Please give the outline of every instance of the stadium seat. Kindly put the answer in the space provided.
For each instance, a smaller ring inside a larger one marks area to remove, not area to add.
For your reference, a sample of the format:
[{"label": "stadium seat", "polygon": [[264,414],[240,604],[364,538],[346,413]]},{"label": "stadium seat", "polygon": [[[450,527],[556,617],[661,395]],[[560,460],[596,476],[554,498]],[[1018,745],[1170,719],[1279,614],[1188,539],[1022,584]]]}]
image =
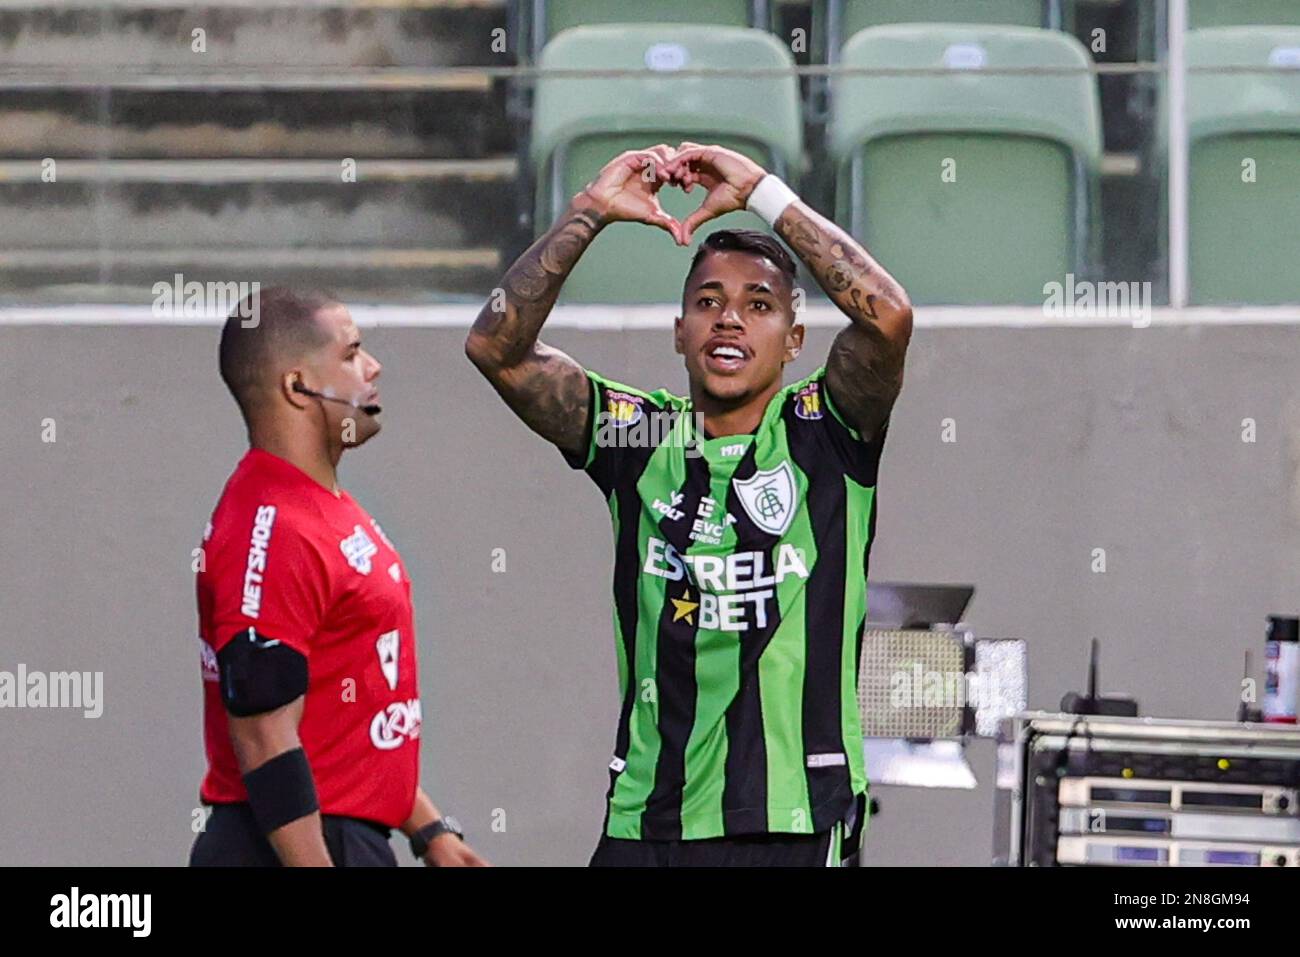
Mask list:
[{"label": "stadium seat", "polygon": [[1300,25],[1300,4],[1293,0],[1191,0],[1188,5],[1189,29],[1198,29],[1243,25]]},{"label": "stadium seat", "polygon": [[1191,302],[1206,304],[1240,303],[1273,304],[1300,302],[1300,115],[1300,28],[1231,27],[1189,32],[1185,46],[1189,71],[1210,68],[1289,67],[1272,73],[1231,73],[1189,72],[1187,95],[1189,147],[1189,274]]},{"label": "stadium seat", "polygon": [[770,16],[768,0],[697,0],[676,4],[648,3],[643,0],[518,0],[521,16],[530,35],[534,62],[538,62],[544,45],[562,31],[573,27],[626,23],[662,22],[767,28]]},{"label": "stadium seat", "polygon": [[[547,45],[541,62],[529,157],[537,178],[534,230],[544,232],[564,206],[609,160],[626,149],[691,140],[719,143],[741,151],[796,183],[802,166],[802,135],[797,80],[793,73],[765,76],[674,76],[676,70],[705,68],[789,70],[794,66],[789,50],[769,34],[755,29],[723,27],[704,32],[685,25],[650,25],[580,27],[565,31]],[[678,301],[690,252],[675,245],[668,234],[636,223],[611,225],[585,255],[563,289],[565,302],[661,303]],[[690,195],[668,188],[659,195],[668,213],[681,220],[703,200],[699,187]],[[714,221],[695,233],[697,241],[718,227],[766,228],[751,212],[736,212]],[[635,70],[627,77],[547,76],[547,70]]]},{"label": "stadium seat", "polygon": [[839,50],[847,39],[863,29],[907,23],[961,23],[1034,27],[1062,28],[1062,0],[812,0],[813,34],[816,39],[814,58],[828,57],[827,62],[837,62]]},{"label": "stadium seat", "polygon": [[1081,43],[1062,33],[1032,28],[902,24],[859,31],[843,48],[843,68],[952,68],[953,73],[901,76],[839,76],[834,83],[829,142],[836,178],[836,214],[904,284],[916,303],[1022,304],[1043,302],[1043,284],[1088,273],[1095,258],[1097,181],[1101,152],[1100,112],[1095,77],[1088,73],[992,75],[984,71],[999,68],[1087,69],[1090,59]]}]

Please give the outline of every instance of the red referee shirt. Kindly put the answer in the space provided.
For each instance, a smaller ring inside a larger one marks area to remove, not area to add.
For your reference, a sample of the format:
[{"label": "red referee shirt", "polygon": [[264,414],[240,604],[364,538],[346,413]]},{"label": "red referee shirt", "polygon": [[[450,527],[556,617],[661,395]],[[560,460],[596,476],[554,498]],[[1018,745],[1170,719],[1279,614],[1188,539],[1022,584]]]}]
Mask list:
[{"label": "red referee shirt", "polygon": [[244,801],[247,796],[230,739],[226,712],[219,691],[216,653],[235,635],[253,627],[263,639],[279,639],[308,658],[309,682],[299,734],[314,777],[322,813],[354,816],[396,828],[410,816],[416,791],[421,720],[410,582],[400,557],[376,522],[344,491],[337,497],[296,467],[265,451],[253,449],[242,459],[223,491],[205,535],[203,565],[197,579],[208,770],[200,791],[203,801],[213,803]]}]

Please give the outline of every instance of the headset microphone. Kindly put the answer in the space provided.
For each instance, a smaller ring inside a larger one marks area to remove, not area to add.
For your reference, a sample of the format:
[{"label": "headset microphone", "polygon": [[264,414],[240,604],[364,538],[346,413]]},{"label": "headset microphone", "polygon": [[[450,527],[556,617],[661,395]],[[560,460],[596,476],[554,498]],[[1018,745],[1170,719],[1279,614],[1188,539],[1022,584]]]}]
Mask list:
[{"label": "headset microphone", "polygon": [[319,399],[325,401],[329,401],[350,406],[372,416],[379,414],[382,410],[382,406],[375,404],[361,404],[355,401],[329,396],[308,388],[299,381],[294,381],[292,388],[294,392]]}]

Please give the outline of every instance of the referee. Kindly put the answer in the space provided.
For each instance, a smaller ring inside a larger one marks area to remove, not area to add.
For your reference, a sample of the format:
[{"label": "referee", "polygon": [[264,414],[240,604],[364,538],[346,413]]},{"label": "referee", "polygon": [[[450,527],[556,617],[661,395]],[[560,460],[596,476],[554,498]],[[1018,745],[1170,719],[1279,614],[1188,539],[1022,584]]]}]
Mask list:
[{"label": "referee", "polygon": [[[481,311],[467,341],[467,354],[517,415],[596,482],[614,524],[614,619],[622,703],[611,759],[605,824],[592,865],[834,865],[857,855],[868,811],[867,783],[855,684],[865,616],[867,559],[874,532],[876,477],[890,411],[899,392],[913,317],[905,290],[848,234],[801,201],[784,183],[741,154],[719,147],[686,143],[624,153],[610,162],[503,278],[504,309],[491,302]],[[846,318],[821,369],[787,384],[783,370],[802,350],[804,331],[794,309],[796,264],[781,242],[764,232],[723,229],[704,240],[688,267],[671,341],[685,364],[689,395],[637,389],[605,378],[537,339],[564,282],[586,248],[610,222],[638,222],[658,227],[686,246],[695,228],[714,217],[745,207],[765,218]],[[668,216],[657,201],[659,189],[701,185],[706,193],[700,208],[681,223]]]},{"label": "referee", "polygon": [[418,783],[421,724],[411,586],[403,561],[381,528],[337,482],[336,468],[344,449],[362,444],[379,432],[379,363],[364,348],[347,308],[324,295],[274,288],[254,293],[225,323],[220,344],[220,373],[243,414],[251,446],[228,481],[205,532],[197,584],[207,763],[200,799],[213,810],[191,851],[190,865],[396,866],[389,838],[395,827],[408,837],[414,855],[433,867],[485,864],[465,843],[455,818],[443,817]]}]

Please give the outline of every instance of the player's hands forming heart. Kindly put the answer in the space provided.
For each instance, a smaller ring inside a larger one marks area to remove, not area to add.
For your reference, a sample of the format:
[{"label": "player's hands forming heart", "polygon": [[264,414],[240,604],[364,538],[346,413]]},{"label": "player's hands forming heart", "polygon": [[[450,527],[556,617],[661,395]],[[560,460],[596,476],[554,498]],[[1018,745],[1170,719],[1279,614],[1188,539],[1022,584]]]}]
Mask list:
[{"label": "player's hands forming heart", "polygon": [[691,213],[674,235],[680,245],[688,245],[695,231],[700,225],[726,213],[744,209],[752,192],[767,173],[763,168],[742,154],[719,146],[682,142],[668,162],[666,172],[671,182],[689,193],[697,183],[708,191],[701,206]]},{"label": "player's hands forming heart", "polygon": [[[718,146],[683,142],[677,149],[663,144],[645,149],[624,152],[607,164],[583,190],[583,201],[608,222],[621,221],[642,222],[665,230],[682,246],[689,245],[698,226],[727,213],[744,209],[751,193],[766,174],[763,168],[740,153]],[[669,215],[660,205],[658,193],[666,185],[675,185],[689,194],[697,184],[705,188],[706,194],[701,205],[683,223]]]},{"label": "player's hands forming heart", "polygon": [[670,182],[666,168],[676,152],[664,143],[650,148],[624,152],[607,164],[584,189],[579,197],[599,214],[604,221],[642,222],[666,230],[680,244],[682,224],[662,209],[657,194],[662,187]]}]

